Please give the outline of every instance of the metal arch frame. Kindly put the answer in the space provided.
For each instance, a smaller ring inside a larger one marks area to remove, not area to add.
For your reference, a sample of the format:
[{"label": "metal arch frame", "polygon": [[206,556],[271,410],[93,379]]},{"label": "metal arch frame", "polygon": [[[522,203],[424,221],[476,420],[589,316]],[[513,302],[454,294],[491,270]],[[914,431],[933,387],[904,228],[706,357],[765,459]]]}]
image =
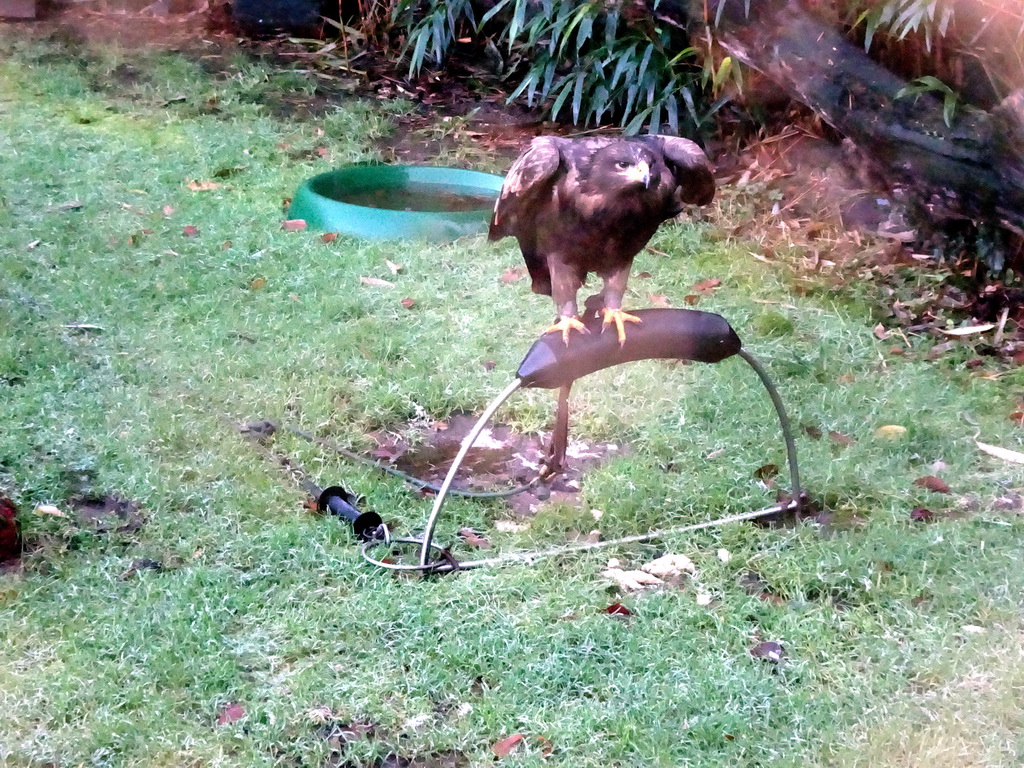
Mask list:
[{"label": "metal arch frame", "polygon": [[[564,546],[541,552],[515,553],[481,560],[457,562],[447,554],[446,550],[433,542],[436,526],[455,477],[468,452],[496,412],[524,383],[522,378],[517,377],[500,393],[490,403],[464,439],[438,493],[421,538],[400,538],[386,540],[390,544],[419,545],[419,564],[393,564],[372,558],[369,553],[372,548],[384,542],[377,540],[367,542],[362,549],[364,558],[369,562],[388,569],[440,573],[463,569],[517,562],[530,563],[542,558],[572,552],[588,551],[616,545],[660,538],[677,533],[696,530],[800,509],[803,502],[795,442],[791,424],[778,391],[757,359],[741,347],[735,353],[745,360],[753,369],[768,393],[778,417],[785,445],[790,478],[791,498],[788,502],[753,511],[672,529],[655,531],[610,541]],[[442,559],[430,561],[431,550],[441,552]]]}]

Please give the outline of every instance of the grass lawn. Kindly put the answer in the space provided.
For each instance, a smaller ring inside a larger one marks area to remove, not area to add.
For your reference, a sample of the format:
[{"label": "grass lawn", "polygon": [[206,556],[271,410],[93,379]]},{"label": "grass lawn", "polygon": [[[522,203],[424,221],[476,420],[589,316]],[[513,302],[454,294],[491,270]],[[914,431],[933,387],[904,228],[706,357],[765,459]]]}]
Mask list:
[{"label": "grass lawn", "polygon": [[[318,119],[288,119],[266,105],[317,89],[312,75],[275,69],[241,54],[212,74],[197,55],[75,47],[0,24],[0,493],[18,502],[27,548],[22,567],[0,575],[0,764],[12,766],[476,766],[1004,766],[1024,763],[1024,524],[1020,497],[1024,468],[980,453],[974,439],[1020,451],[1024,430],[1010,419],[1024,390],[1024,368],[964,366],[974,354],[966,343],[931,361],[931,336],[876,338],[879,286],[854,279],[839,289],[799,275],[800,243],[765,262],[755,241],[731,232],[772,205],[755,187],[723,190],[707,221],[666,224],[637,261],[626,308],[666,300],[679,307],[700,281],[720,280],[698,306],[725,315],[775,378],[796,425],[804,484],[831,520],[782,529],[736,524],[621,549],[431,579],[398,578],[365,564],[343,525],[308,512],[301,489],[239,437],[236,423],[271,417],[368,455],[379,431],[416,439],[412,424],[480,410],[510,380],[523,354],[552,315],[551,301],[501,277],[522,262],[514,242],[468,238],[449,245],[320,239],[320,232],[283,230],[281,203],[302,179],[336,165],[373,159],[407,103],[342,99]],[[598,526],[606,539],[711,519],[772,503],[754,471],[785,459],[770,404],[750,370],[732,359],[716,366],[639,363],[594,374],[574,387],[573,437],[619,444],[618,456],[585,474],[578,504],[550,503],[514,531],[496,524],[516,518],[503,501],[450,500],[437,535],[446,544],[463,525],[482,530],[500,551],[548,548]],[[275,444],[325,485],[343,483],[407,533],[421,529],[432,503],[402,483],[283,432]],[[611,556],[634,568],[664,552],[686,554],[697,569],[679,588],[624,593],[601,574]],[[549,429],[555,401],[551,391],[516,394],[498,418],[524,434]],[[133,524],[98,529],[77,516],[69,499],[112,496],[138,504]],[[501,173],[508,162],[468,147],[445,160]],[[760,641],[780,642],[786,655],[778,666],[749,654]],[[491,746],[516,733],[526,738],[499,760]],[[931,491],[914,481],[942,476],[953,493]],[[930,508],[934,523],[911,520],[913,508]],[[906,428],[893,440],[875,434],[887,424]],[[936,278],[922,272],[902,276],[903,286]],[[617,601],[633,614],[613,617],[603,609]],[[140,559],[160,562],[160,570],[130,569]]]}]

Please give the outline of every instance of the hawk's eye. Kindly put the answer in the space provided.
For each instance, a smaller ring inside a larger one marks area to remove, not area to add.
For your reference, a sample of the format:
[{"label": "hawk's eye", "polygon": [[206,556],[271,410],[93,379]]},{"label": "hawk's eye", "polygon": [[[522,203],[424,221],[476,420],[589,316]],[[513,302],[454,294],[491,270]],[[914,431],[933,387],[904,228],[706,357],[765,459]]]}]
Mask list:
[{"label": "hawk's eye", "polygon": [[623,169],[629,168],[631,164],[627,161],[626,161],[621,160],[616,162],[616,167]]}]

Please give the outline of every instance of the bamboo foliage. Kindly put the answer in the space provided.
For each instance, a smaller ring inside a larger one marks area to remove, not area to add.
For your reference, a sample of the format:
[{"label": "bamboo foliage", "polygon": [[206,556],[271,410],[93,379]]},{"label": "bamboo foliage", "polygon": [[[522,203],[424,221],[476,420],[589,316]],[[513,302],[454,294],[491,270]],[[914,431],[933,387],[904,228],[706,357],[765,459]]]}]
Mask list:
[{"label": "bamboo foliage", "polygon": [[638,21],[624,13],[626,3],[601,3],[590,0],[499,0],[477,21],[468,0],[403,0],[396,16],[409,26],[406,48],[411,76],[419,73],[425,65],[441,65],[460,30],[485,38],[504,50],[507,62],[512,62],[510,102],[520,98],[531,106],[543,106],[551,119],[569,119],[575,124],[598,125],[612,119],[627,133],[636,133],[645,125],[649,131],[698,132],[709,130],[713,114],[727,102],[726,97],[714,98],[724,78],[733,76],[733,67],[705,72],[699,50],[689,45],[676,46],[669,29],[658,25],[650,16]]}]

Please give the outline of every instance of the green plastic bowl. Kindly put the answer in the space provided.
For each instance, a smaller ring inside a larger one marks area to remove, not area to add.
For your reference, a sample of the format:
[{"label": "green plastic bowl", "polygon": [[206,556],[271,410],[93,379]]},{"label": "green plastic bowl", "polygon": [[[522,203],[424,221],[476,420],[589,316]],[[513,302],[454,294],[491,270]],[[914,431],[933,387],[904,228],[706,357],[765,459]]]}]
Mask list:
[{"label": "green plastic bowl", "polygon": [[309,227],[371,239],[415,239],[444,242],[486,231],[495,201],[503,183],[503,177],[475,171],[438,167],[416,166],[356,165],[318,175],[303,182],[294,195],[288,214],[290,219],[304,219]]}]

